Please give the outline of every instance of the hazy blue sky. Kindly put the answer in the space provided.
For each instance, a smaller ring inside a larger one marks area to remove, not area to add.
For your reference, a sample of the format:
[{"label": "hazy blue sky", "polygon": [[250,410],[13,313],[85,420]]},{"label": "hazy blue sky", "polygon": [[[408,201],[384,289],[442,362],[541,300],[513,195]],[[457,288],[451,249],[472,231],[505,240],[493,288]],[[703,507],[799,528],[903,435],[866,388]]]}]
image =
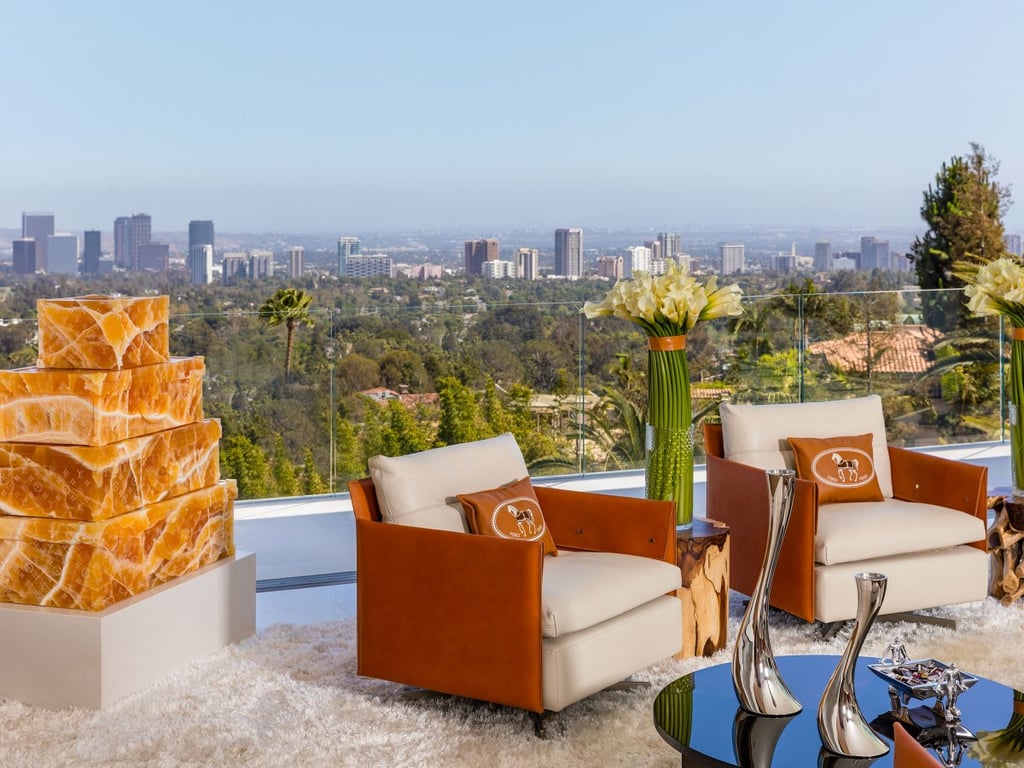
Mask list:
[{"label": "hazy blue sky", "polygon": [[[498,0],[279,0],[275,2],[50,0],[3,3],[0,83],[7,107],[0,125],[0,226],[19,227],[22,210],[52,210],[59,229],[110,228],[113,217],[139,211],[152,214],[154,230],[183,230],[191,218],[214,218],[218,230],[359,232],[382,228],[478,227],[483,232],[524,227],[586,226],[680,228],[721,226],[918,225],[921,193],[944,161],[978,141],[1001,163],[1000,180],[1024,196],[1023,3],[1013,0],[704,1]],[[1024,200],[1006,216],[1009,230],[1024,230]]]}]

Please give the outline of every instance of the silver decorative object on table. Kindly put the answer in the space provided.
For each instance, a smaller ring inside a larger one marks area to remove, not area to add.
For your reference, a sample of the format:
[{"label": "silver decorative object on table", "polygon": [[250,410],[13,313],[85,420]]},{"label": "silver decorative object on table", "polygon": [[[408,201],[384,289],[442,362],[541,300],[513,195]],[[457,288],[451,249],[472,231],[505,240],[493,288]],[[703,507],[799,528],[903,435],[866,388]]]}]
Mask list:
[{"label": "silver decorative object on table", "polygon": [[793,507],[795,484],[795,471],[787,469],[766,470],[769,498],[769,523],[766,549],[761,571],[740,624],[732,661],[732,678],[739,704],[745,711],[759,715],[781,717],[802,712],[802,706],[789,690],[778,671],[771,646],[768,627],[769,595],[779,555]]},{"label": "silver decorative object on table", "polygon": [[859,573],[855,576],[858,600],[857,614],[847,647],[825,688],[819,704],[817,720],[818,730],[824,747],[835,754],[853,757],[872,757],[886,754],[890,748],[872,729],[860,711],[854,687],[854,672],[857,659],[867,633],[879,611],[886,592],[887,576],[876,573]]}]

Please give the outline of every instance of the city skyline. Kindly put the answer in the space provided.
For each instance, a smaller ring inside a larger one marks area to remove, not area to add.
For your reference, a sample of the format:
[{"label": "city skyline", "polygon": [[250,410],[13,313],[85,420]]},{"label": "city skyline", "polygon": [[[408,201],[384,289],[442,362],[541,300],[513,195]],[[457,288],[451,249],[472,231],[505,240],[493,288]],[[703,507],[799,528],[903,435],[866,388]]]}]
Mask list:
[{"label": "city skyline", "polygon": [[[212,219],[223,232],[350,232],[413,229],[552,229],[566,226],[687,230],[704,227],[920,226],[921,195],[943,163],[978,142],[1001,164],[998,181],[1019,191],[1024,174],[1024,147],[1015,136],[1024,110],[1010,88],[1017,53],[1004,32],[1024,28],[1024,8],[1008,1],[865,3],[847,7],[808,1],[724,9],[715,4],[658,0],[632,7],[620,3],[528,0],[515,6],[461,2],[373,4],[308,0],[284,6],[255,7],[237,2],[144,4],[128,15],[112,0],[83,4],[62,0],[49,4],[17,4],[5,10],[9,86],[32,105],[32,121],[6,120],[0,130],[4,176],[0,191],[0,228],[14,228],[22,211],[55,211],[62,231],[107,230],[116,215],[149,211],[156,230],[179,230],[192,219]],[[1006,215],[1007,232],[1024,230],[1024,208],[1018,202]]]}]

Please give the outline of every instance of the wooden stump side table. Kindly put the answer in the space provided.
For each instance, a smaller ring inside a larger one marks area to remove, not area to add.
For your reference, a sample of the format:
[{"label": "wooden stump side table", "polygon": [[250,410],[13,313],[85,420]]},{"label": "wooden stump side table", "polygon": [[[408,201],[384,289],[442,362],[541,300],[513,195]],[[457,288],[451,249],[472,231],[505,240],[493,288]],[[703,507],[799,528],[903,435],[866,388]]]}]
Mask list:
[{"label": "wooden stump side table", "polygon": [[995,510],[996,516],[987,536],[987,547],[992,559],[990,574],[989,594],[1009,605],[1024,596],[1024,498],[1011,496],[994,499],[990,507]]},{"label": "wooden stump side table", "polygon": [[682,586],[676,593],[682,603],[683,623],[683,646],[676,658],[686,658],[696,656],[708,656],[726,647],[728,631],[729,576],[729,527],[721,522],[704,518],[694,518],[692,529],[677,531],[676,540],[677,563],[682,571]]}]

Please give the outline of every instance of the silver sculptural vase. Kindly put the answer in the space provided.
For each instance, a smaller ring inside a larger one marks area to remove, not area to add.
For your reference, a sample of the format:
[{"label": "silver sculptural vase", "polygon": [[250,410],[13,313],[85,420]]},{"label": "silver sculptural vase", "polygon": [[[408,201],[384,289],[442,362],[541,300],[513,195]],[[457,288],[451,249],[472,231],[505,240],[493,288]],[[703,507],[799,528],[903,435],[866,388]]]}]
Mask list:
[{"label": "silver sculptural vase", "polygon": [[795,486],[795,471],[787,469],[777,470],[766,470],[769,500],[769,523],[766,549],[761,571],[740,624],[733,653],[732,676],[735,691],[742,709],[753,714],[778,717],[793,715],[802,711],[802,706],[785,684],[777,668],[770,642],[768,619],[769,608],[768,599],[779,555],[793,507]]},{"label": "silver sculptural vase", "polygon": [[854,687],[854,671],[858,656],[866,635],[879,611],[886,592],[887,576],[877,573],[859,573],[855,575],[857,593],[857,615],[846,649],[824,690],[819,706],[817,719],[818,731],[825,749],[836,754],[851,757],[876,757],[888,753],[889,747],[873,730],[864,718],[859,708]]}]

